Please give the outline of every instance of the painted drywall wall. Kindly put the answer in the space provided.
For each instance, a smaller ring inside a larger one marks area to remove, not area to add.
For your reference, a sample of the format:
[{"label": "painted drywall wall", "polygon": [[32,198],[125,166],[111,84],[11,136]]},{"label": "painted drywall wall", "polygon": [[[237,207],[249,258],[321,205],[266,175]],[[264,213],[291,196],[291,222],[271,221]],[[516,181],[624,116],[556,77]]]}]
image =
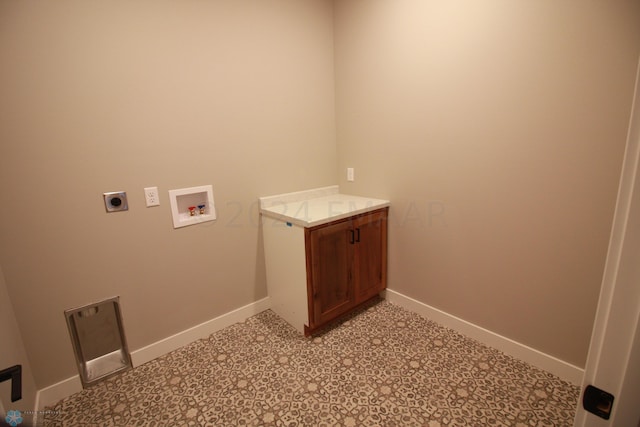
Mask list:
[{"label": "painted drywall wall", "polygon": [[[580,367],[584,367],[604,266],[632,100],[635,68],[640,50],[640,3],[632,2],[471,1],[398,0],[394,1],[344,0],[335,3],[336,98],[339,171],[343,191],[389,198],[392,203],[389,233],[389,286],[397,291]],[[356,182],[346,182],[346,167],[355,167]]]},{"label": "painted drywall wall", "polygon": [[[29,361],[23,343],[18,325],[15,316],[12,304],[7,291],[2,269],[0,266],[0,341],[2,348],[0,355],[0,370],[6,369],[15,365],[22,365],[22,398],[15,402],[11,402],[11,381],[0,383],[0,403],[5,411],[18,410],[23,412],[28,411],[23,417],[24,421],[29,421],[33,419],[33,414],[31,414],[35,407],[36,389]],[[0,411],[1,419],[4,420],[5,414]]]},{"label": "painted drywall wall", "polygon": [[[258,225],[257,197],[334,184],[337,175],[334,118],[332,3],[314,0],[146,1],[93,2],[64,0],[52,2],[0,2],[0,195],[0,261],[38,389],[77,374],[63,311],[119,294],[129,348],[134,350],[266,296],[264,261]],[[167,190],[212,183],[218,221],[173,230]],[[127,190],[129,195],[129,212],[106,214],[102,199],[102,192]],[[159,186],[161,206],[150,208],[144,206],[143,187]]]}]

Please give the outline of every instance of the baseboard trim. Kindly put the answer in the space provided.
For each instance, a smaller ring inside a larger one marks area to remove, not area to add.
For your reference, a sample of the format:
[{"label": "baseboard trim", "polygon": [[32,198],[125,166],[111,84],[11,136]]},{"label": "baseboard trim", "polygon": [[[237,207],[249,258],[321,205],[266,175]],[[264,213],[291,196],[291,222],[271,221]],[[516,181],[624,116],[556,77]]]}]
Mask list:
[{"label": "baseboard trim", "polygon": [[585,370],[562,360],[476,325],[409,297],[391,289],[387,289],[385,298],[389,301],[442,325],[523,361],[542,369],[576,385],[581,385]]},{"label": "baseboard trim", "polygon": [[79,375],[74,376],[66,379],[37,391],[35,405],[37,409],[41,411],[47,406],[55,403],[62,399],[82,390],[82,384]]},{"label": "baseboard trim", "polygon": [[[213,333],[233,324],[246,321],[244,320],[270,308],[271,303],[268,296],[262,299],[244,306],[183,331],[136,350],[131,352],[132,364],[136,367],[200,339],[205,338]],[[82,390],[82,385],[78,374],[69,378],[39,390],[36,395],[36,410],[42,410],[47,406],[54,404],[60,400]]]},{"label": "baseboard trim", "polygon": [[270,299],[267,297],[232,311],[161,340],[139,349],[131,353],[132,363],[134,367],[138,366],[193,342],[199,339],[207,337],[213,333],[226,327],[239,322],[243,322],[248,318],[270,308]]},{"label": "baseboard trim", "polygon": [[[487,345],[540,368],[572,383],[578,385],[582,383],[584,369],[578,367],[508,338],[500,335],[428,305],[391,289],[386,289],[385,298],[389,301]],[[244,321],[248,318],[270,308],[270,301],[268,297],[249,304],[161,340],[131,352],[133,367],[138,366],[177,349],[233,324]],[[82,390],[82,386],[79,376],[76,375],[37,391],[35,405],[38,410],[42,410],[47,406],[54,404],[60,400]]]}]

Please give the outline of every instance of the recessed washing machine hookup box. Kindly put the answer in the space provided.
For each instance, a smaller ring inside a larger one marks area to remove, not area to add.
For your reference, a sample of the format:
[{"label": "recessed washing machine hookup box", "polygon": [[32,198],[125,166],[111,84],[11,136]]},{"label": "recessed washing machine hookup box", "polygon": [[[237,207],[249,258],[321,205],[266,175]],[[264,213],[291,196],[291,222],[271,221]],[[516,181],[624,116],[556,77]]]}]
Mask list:
[{"label": "recessed washing machine hookup box", "polygon": [[169,195],[173,221],[173,227],[178,228],[209,221],[214,221],[216,218],[212,186],[210,185],[200,186],[180,189],[170,190]]}]

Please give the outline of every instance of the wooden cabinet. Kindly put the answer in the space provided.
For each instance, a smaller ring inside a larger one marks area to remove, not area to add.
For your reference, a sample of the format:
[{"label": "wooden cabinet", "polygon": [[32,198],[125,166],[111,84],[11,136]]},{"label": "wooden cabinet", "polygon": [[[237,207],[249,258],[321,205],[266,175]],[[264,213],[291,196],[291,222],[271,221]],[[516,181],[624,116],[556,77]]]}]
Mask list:
[{"label": "wooden cabinet", "polygon": [[387,225],[390,202],[386,200],[343,194],[339,193],[338,185],[265,197],[260,198],[260,225],[263,242],[269,304],[272,310],[300,332],[308,336],[377,295],[386,288],[387,256]]},{"label": "wooden cabinet", "polygon": [[305,229],[305,243],[309,324],[305,326],[305,335],[310,335],[316,330],[379,294],[386,286],[387,250],[387,229],[388,207],[375,211]]}]

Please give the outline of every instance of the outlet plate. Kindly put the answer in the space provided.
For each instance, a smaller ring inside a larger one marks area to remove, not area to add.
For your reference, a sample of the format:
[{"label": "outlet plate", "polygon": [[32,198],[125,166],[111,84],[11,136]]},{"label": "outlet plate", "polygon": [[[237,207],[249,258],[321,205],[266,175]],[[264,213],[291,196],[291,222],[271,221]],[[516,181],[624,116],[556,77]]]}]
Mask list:
[{"label": "outlet plate", "polygon": [[354,181],[354,168],[347,168],[347,181],[352,182]]},{"label": "outlet plate", "polygon": [[144,189],[146,204],[147,207],[157,206],[160,204],[159,199],[158,187],[146,187]]},{"label": "outlet plate", "polygon": [[113,192],[103,193],[103,195],[106,211],[109,213],[113,212],[126,211],[128,210],[128,204],[126,192],[122,191],[117,192]]}]

